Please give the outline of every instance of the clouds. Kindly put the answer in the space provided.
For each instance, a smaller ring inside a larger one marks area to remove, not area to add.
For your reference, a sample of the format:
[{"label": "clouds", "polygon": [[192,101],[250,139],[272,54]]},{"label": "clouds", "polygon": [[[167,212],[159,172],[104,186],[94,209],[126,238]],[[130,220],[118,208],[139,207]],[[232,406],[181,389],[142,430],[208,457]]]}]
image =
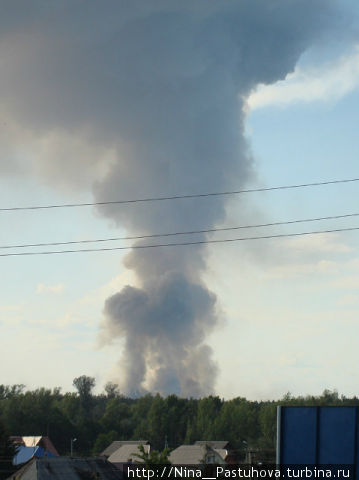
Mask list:
[{"label": "clouds", "polygon": [[49,293],[54,294],[60,294],[64,292],[65,288],[65,287],[62,283],[55,285],[46,285],[42,283],[37,284],[36,293],[39,294]]},{"label": "clouds", "polygon": [[[297,394],[318,394],[325,388],[335,388],[347,395],[354,395],[352,379],[353,363],[357,354],[358,316],[358,249],[342,252],[333,250],[320,252],[319,247],[314,256],[311,250],[295,254],[291,248],[287,250],[288,242],[277,245],[283,256],[276,255],[276,241],[271,242],[272,262],[245,262],[244,246],[216,249],[212,265],[212,274],[205,277],[210,288],[216,285],[216,292],[223,302],[227,319],[226,330],[219,330],[208,343],[222,353],[218,358],[221,371],[236,371],[236,381],[235,385],[224,375],[219,376],[218,391],[229,397],[245,394],[254,399],[263,398],[280,398],[287,390]],[[335,239],[339,243],[345,244],[345,236]],[[253,382],[253,378],[260,378],[260,382]]]},{"label": "clouds", "polygon": [[359,88],[359,47],[357,46],[352,52],[339,58],[335,58],[331,61],[317,67],[297,67],[293,73],[288,74],[285,80],[282,80],[273,85],[261,85],[252,93],[248,99],[248,105],[251,110],[270,106],[287,107],[292,104],[302,102],[308,103],[313,101],[330,102],[336,101],[346,95]]}]

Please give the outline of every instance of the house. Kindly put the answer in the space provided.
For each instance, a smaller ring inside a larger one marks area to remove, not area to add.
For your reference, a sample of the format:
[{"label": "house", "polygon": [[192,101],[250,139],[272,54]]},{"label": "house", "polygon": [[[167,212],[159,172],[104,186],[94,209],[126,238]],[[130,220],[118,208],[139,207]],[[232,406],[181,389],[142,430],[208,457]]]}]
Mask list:
[{"label": "house", "polygon": [[131,440],[127,441],[113,441],[100,455],[105,457],[108,458],[115,452],[120,448],[123,446],[130,445],[133,450],[133,446],[135,446],[135,451],[138,451],[137,447],[140,445],[145,445],[149,447],[150,445],[149,441],[145,440]]},{"label": "house", "polygon": [[[131,444],[129,445],[123,445],[108,457],[108,461],[112,463],[132,463],[141,462],[141,459],[138,458],[137,455],[142,455],[138,448],[142,444]],[[150,453],[150,445],[143,445],[145,453]]]},{"label": "house", "polygon": [[55,456],[53,453],[46,451],[41,447],[37,446],[34,447],[18,446],[16,450],[16,453],[12,461],[13,465],[17,466],[23,464],[27,462],[33,458],[40,458],[45,457],[50,458]]},{"label": "house", "polygon": [[226,463],[224,459],[219,452],[214,449],[208,444],[196,444],[194,445],[182,445],[177,448],[170,453],[169,458],[170,462],[175,465],[188,465],[211,464],[224,464]]},{"label": "house", "polygon": [[51,441],[48,437],[38,436],[11,436],[10,439],[16,448],[16,453],[13,459],[13,465],[19,465],[23,464],[27,462],[34,457],[38,458],[45,457],[55,457],[59,455],[56,449]]},{"label": "house", "polygon": [[15,446],[35,447],[38,446],[44,449],[45,451],[50,452],[55,456],[59,456],[59,454],[48,436],[10,436],[10,439]]},{"label": "house", "polygon": [[195,445],[208,445],[213,448],[216,449],[224,449],[229,450],[230,448],[230,443],[227,441],[207,441],[201,440],[195,442]]},{"label": "house", "polygon": [[208,445],[218,453],[226,463],[236,463],[237,461],[236,457],[237,456],[233,455],[232,448],[229,441],[208,441],[200,440],[202,441],[197,441],[196,440],[195,445]]},{"label": "house", "polygon": [[141,463],[144,461],[136,455],[142,455],[138,447],[142,445],[145,453],[150,453],[150,445],[148,442],[144,444],[142,443],[127,443],[123,444],[108,457],[108,461],[115,465],[120,471],[125,471],[126,467],[135,463]]},{"label": "house", "polygon": [[83,458],[59,457],[45,458],[34,458],[6,479],[9,480],[123,480],[123,474],[109,462],[102,458]]}]

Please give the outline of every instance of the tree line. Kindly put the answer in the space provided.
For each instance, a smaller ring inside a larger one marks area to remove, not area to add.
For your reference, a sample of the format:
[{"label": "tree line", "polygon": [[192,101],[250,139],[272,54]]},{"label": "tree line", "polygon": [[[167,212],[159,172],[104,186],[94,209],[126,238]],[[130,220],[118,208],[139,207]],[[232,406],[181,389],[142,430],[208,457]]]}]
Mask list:
[{"label": "tree line", "polygon": [[148,394],[136,399],[123,396],[115,383],[107,383],[102,394],[94,394],[95,378],[81,375],[72,382],[77,391],[73,393],[62,393],[60,388],[51,389],[41,388],[33,390],[26,390],[24,385],[0,385],[0,455],[3,459],[11,451],[6,440],[9,435],[48,435],[61,455],[70,454],[70,439],[77,439],[74,445],[74,454],[78,456],[97,455],[114,440],[133,440],[144,439],[150,441],[152,448],[161,451],[166,447],[174,448],[181,444],[190,444],[198,440],[228,440],[235,449],[242,450],[247,448],[274,449],[276,433],[276,405],[358,405],[358,398],[347,398],[334,391],[325,390],[321,396],[293,397],[289,394],[277,401],[251,401],[241,397],[225,400],[217,396],[210,396],[199,399],[183,398],[173,395],[163,397],[158,394]]}]

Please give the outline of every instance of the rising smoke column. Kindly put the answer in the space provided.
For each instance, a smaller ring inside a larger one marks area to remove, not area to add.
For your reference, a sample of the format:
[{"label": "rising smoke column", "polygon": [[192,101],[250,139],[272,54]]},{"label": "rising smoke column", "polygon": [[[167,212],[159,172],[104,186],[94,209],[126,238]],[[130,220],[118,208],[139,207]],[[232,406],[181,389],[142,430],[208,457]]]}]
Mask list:
[{"label": "rising smoke column", "polygon": [[[184,8],[174,12],[168,9],[135,19],[121,31],[120,42],[131,46],[130,60],[126,49],[117,57],[122,67],[126,69],[125,82],[129,79],[136,85],[125,85],[129,90],[128,98],[136,101],[128,122],[126,162],[116,164],[106,179],[95,187],[96,199],[103,200],[110,198],[133,198],[134,192],[141,196],[226,190],[243,186],[250,176],[252,167],[243,133],[243,102],[250,91],[260,82],[271,82],[284,77],[293,67],[308,37],[308,24],[303,37],[303,22],[297,24],[296,14],[303,14],[303,2],[215,2],[216,10],[207,12],[203,2],[201,14]],[[140,288],[127,286],[106,301],[104,326],[110,338],[121,337],[126,338],[122,360],[125,391],[131,394],[141,391],[146,381],[150,390],[192,396],[206,395],[213,392],[216,372],[211,350],[205,343],[206,337],[217,324],[216,299],[200,278],[206,266],[206,248],[202,246],[143,250],[133,250],[126,258],[125,265],[136,273]],[[147,233],[212,228],[225,218],[225,197],[202,200],[181,200],[156,204],[144,204],[125,210],[109,207],[103,208],[102,213],[124,225],[131,231]]]},{"label": "rising smoke column", "polygon": [[[94,151],[93,156],[86,154],[60,159],[53,144],[53,162],[46,162],[46,171],[56,169],[57,175],[66,175],[66,169],[79,176],[101,160],[99,151],[109,149],[112,153],[106,174],[96,181],[92,189],[97,201],[238,189],[250,179],[253,169],[243,132],[245,99],[258,83],[271,83],[283,78],[293,69],[300,54],[310,45],[326,23],[330,0],[108,0],[102,2],[73,0],[60,2],[5,0],[2,4],[3,15],[0,20],[0,57],[3,67],[0,79],[1,109],[15,124],[39,137],[55,132],[58,139],[74,136]],[[206,248],[201,246],[130,251],[124,265],[136,273],[137,286],[128,286],[106,300],[101,335],[105,342],[122,337],[125,343],[119,376],[125,393],[136,394],[146,388],[164,393],[176,393],[186,396],[200,396],[213,392],[217,368],[205,339],[218,323],[216,296],[203,284],[202,275],[206,267]],[[170,232],[214,227],[225,218],[225,196],[200,200],[183,200],[122,206],[102,206],[98,212],[134,233]]]}]

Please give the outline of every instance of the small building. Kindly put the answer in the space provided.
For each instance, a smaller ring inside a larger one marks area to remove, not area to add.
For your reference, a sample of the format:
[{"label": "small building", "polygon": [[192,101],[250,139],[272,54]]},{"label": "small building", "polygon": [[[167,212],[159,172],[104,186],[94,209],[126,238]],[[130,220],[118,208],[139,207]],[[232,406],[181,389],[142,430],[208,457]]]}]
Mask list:
[{"label": "small building", "polygon": [[55,456],[59,456],[59,454],[49,437],[45,436],[10,436],[10,441],[16,446],[35,447],[39,447],[43,448],[43,450],[51,453]]},{"label": "small building", "polygon": [[10,439],[15,446],[16,452],[12,462],[16,466],[21,465],[27,462],[33,458],[51,457],[55,457],[59,456],[58,452],[49,438],[45,436],[11,436]]},{"label": "small building", "polygon": [[170,453],[169,458],[170,462],[175,465],[183,465],[218,464],[226,464],[225,460],[221,454],[206,443],[207,444],[182,445],[177,448]]},{"label": "small building", "polygon": [[110,462],[117,468],[123,472],[127,469],[125,468],[136,463],[141,463],[144,461],[137,456],[142,454],[138,447],[143,446],[144,452],[149,455],[150,451],[150,443],[141,444],[143,443],[126,443],[128,444],[123,444],[108,457],[108,461]]},{"label": "small building", "polygon": [[[138,455],[142,455],[138,447],[142,444],[137,445],[133,444],[134,445],[123,445],[112,454],[108,457],[108,461],[115,464],[122,463],[132,463],[141,462],[141,459],[138,458]],[[150,453],[150,445],[143,445],[144,451],[146,454]]]},{"label": "small building", "polygon": [[140,445],[148,446],[148,448],[150,448],[150,444],[148,440],[132,440],[124,441],[120,440],[122,441],[113,441],[100,455],[105,457],[108,458],[121,447],[129,445],[132,449],[134,445],[135,447],[135,451],[138,451],[137,447]]},{"label": "small building", "polygon": [[200,440],[195,442],[195,445],[208,445],[213,448],[216,449],[223,449],[228,450],[230,449],[230,445],[229,441],[224,441],[226,440],[220,441],[211,441],[213,440],[208,441],[202,440]]},{"label": "small building", "polygon": [[51,458],[56,456],[53,453],[46,451],[41,447],[38,446],[34,447],[19,446],[16,450],[16,453],[14,457],[12,462],[14,466],[22,465],[28,461],[33,458],[40,458],[44,457]]},{"label": "small building", "polygon": [[196,440],[195,445],[200,445],[204,446],[207,445],[209,446],[219,454],[225,462],[226,463],[231,463],[231,462],[233,455],[230,454],[231,448],[230,443],[227,441],[206,441],[200,440],[202,441],[197,441]]}]

